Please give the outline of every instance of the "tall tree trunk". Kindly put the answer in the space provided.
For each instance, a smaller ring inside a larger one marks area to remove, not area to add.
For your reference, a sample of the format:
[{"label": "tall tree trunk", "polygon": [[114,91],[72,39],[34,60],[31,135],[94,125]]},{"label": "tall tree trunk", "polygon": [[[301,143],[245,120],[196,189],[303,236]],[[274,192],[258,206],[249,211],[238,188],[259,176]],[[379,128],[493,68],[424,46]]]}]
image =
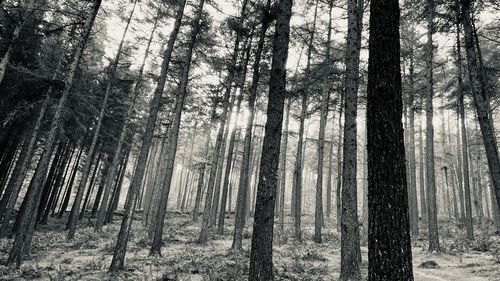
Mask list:
[{"label": "tall tree trunk", "polygon": [[[307,61],[304,76],[304,88],[300,98],[301,104],[301,110],[299,120],[299,128],[297,150],[295,163],[293,192],[295,193],[295,201],[293,215],[294,213],[294,239],[299,242],[302,241],[301,223],[302,209],[303,178],[303,171],[304,149],[305,146],[304,137],[305,132],[304,127],[308,105],[308,100],[310,81],[311,64],[314,39],[315,37],[317,16],[319,1],[316,1],[311,31],[309,30],[310,34],[307,45]],[[321,229],[319,229],[319,239],[316,235],[316,226],[315,229],[315,241],[319,243],[321,242]],[[324,127],[323,132],[324,134]]]},{"label": "tall tree trunk", "polygon": [[428,215],[428,226],[429,252],[440,251],[438,232],[437,211],[436,195],[435,172],[434,162],[435,158],[434,149],[433,107],[433,82],[433,38],[432,38],[434,30],[434,0],[427,0],[427,33],[426,56],[426,76],[427,81],[426,100],[425,110],[426,112],[426,155],[425,159],[426,165],[426,176]]},{"label": "tall tree trunk", "polygon": [[412,47],[410,55],[410,91],[408,101],[409,113],[408,117],[409,121],[409,126],[408,130],[409,140],[408,146],[409,152],[409,165],[408,169],[410,170],[409,203],[411,233],[416,236],[419,234],[418,221],[419,214],[418,213],[417,187],[416,182],[416,169],[415,136],[415,107],[414,100],[415,96],[414,81],[415,74],[414,73],[414,51]]},{"label": "tall tree trunk", "polygon": [[250,89],[248,105],[249,111],[249,116],[246,123],[243,156],[240,171],[240,179],[237,193],[235,219],[235,224],[233,236],[233,240],[231,248],[237,250],[242,250],[243,231],[245,224],[245,215],[248,201],[249,181],[251,176],[250,169],[250,164],[253,133],[253,126],[255,115],[255,104],[257,96],[258,85],[260,78],[260,64],[265,41],[265,36],[271,22],[267,16],[271,6],[271,1],[268,0],[262,15],[261,26],[259,33],[259,40],[255,54],[254,65],[253,63],[252,83]]},{"label": "tall tree trunk", "polygon": [[283,131],[283,136],[281,154],[280,153],[281,158],[280,163],[282,172],[279,181],[281,196],[280,194],[281,199],[279,209],[280,207],[280,213],[279,211],[280,219],[280,229],[284,232],[284,227],[285,205],[286,184],[287,172],[286,166],[287,160],[287,156],[289,128],[289,123],[291,103],[291,99],[288,99],[284,124],[285,123]]},{"label": "tall tree trunk", "polygon": [[341,158],[343,143],[343,131],[344,131],[342,122],[343,112],[345,105],[344,96],[345,96],[343,92],[340,93],[339,111],[339,115],[338,124],[339,124],[337,150],[337,171],[336,194],[336,223],[338,231],[340,233],[341,201],[342,177],[343,172],[342,161],[342,156]]},{"label": "tall tree trunk", "polygon": [[[223,234],[224,226],[225,214],[227,199],[227,195],[230,183],[230,176],[233,171],[232,164],[237,155],[237,150],[235,149],[236,135],[237,128],[236,127],[232,130],[230,138],[224,178],[223,186],[223,190],[220,208],[218,230],[218,234]],[[240,115],[241,105],[245,91],[245,83],[247,74],[247,70],[249,61],[252,44],[251,38],[247,38],[245,45],[245,57],[242,63],[242,67],[243,73],[242,73],[240,89],[240,94],[238,97],[236,108],[235,124],[238,124],[239,119]]]},{"label": "tall tree trunk", "polygon": [[403,124],[402,123],[402,102],[399,23],[400,17],[398,0],[372,0],[370,10],[370,25],[367,110],[369,189],[369,250],[368,281],[413,280],[410,229],[408,209],[408,201]]},{"label": "tall tree trunk", "polygon": [[422,221],[426,224],[428,217],[427,213],[428,209],[427,206],[426,193],[425,186],[426,186],[424,174],[425,174],[425,158],[424,149],[425,145],[423,135],[423,114],[420,115],[419,136],[419,167],[420,165],[419,174],[419,181],[420,203],[420,209]]},{"label": "tall tree trunk", "polygon": [[24,243],[31,239],[30,222],[33,220],[36,207],[40,198],[41,184],[46,177],[47,168],[52,152],[63,116],[63,112],[69,95],[73,85],[77,70],[88,40],[93,24],[101,5],[102,0],[94,0],[90,13],[87,17],[83,28],[83,32],[78,44],[77,50],[74,56],[67,76],[65,80],[65,85],[60,97],[50,128],[45,146],[40,160],[42,168],[33,176],[36,190],[32,195],[25,199],[27,202],[28,211],[20,218],[20,230],[16,233],[14,242],[7,261],[8,266],[16,262],[16,267],[20,267],[23,250],[23,247],[30,247]]},{"label": "tall tree trunk", "polygon": [[145,170],[145,165],[147,161],[153,137],[154,130],[158,114],[161,104],[161,100],[164,88],[175,42],[177,38],[183,17],[186,0],[181,0],[178,4],[176,12],[175,21],[167,45],[163,54],[163,60],[160,73],[152,101],[150,102],[148,121],[142,138],[142,142],[133,177],[129,188],[130,200],[126,201],[125,209],[112,260],[109,271],[115,271],[123,269],[126,250],[130,228],[132,222],[133,208],[132,204],[136,196],[140,189]]},{"label": "tall tree trunk", "polygon": [[255,281],[274,280],[272,256],[274,215],[274,199],[276,194],[277,176],[278,169],[282,126],[286,86],[286,62],[288,54],[288,49],[292,4],[292,0],[280,0],[277,9],[277,16],[275,32],[272,51],[273,55],[271,68],[268,106],[267,111],[267,119],[266,123],[259,179],[257,200],[256,204],[251,248],[249,277],[249,281]]},{"label": "tall tree trunk", "polygon": [[[232,86],[235,78],[235,70],[239,52],[239,46],[242,39],[242,33],[237,31],[233,51],[228,69],[228,75],[226,81],[226,88],[223,99],[223,111],[220,119],[221,123],[217,135],[215,145],[214,154],[211,165],[206,198],[205,203],[201,228],[198,243],[206,243],[208,240],[208,233],[210,225],[210,218],[212,206],[213,192],[215,187],[217,168],[225,152],[222,148],[223,137],[224,133],[224,128],[228,118],[229,112],[229,103]],[[240,16],[238,22],[239,26],[242,27],[246,16],[246,12],[247,0],[243,0]]]},{"label": "tall tree trunk", "polygon": [[462,165],[459,169],[461,169],[461,173],[463,177],[464,197],[465,209],[465,217],[467,232],[467,238],[474,241],[474,234],[472,212],[471,192],[470,185],[468,149],[467,132],[465,121],[466,116],[465,115],[464,94],[461,72],[461,50],[458,36],[457,43],[457,60],[459,64],[458,72],[459,94],[458,106],[460,123],[460,127],[461,143],[462,153],[461,157]]},{"label": "tall tree trunk", "polygon": [[201,21],[205,0],[201,0],[197,8],[195,22],[189,38],[186,55],[185,55],[181,79],[177,94],[175,100],[174,118],[172,123],[172,127],[168,139],[167,146],[166,173],[164,181],[164,185],[161,190],[160,199],[157,216],[156,226],[151,249],[149,255],[161,255],[161,242],[166,211],[173,173],[181,120],[184,105],[184,101],[187,95],[187,89],[193,53],[197,38],[201,30]]},{"label": "tall tree trunk", "polygon": [[122,53],[124,42],[136,8],[137,0],[134,0],[132,9],[127,20],[127,22],[120,41],[116,55],[111,65],[111,69],[106,86],[104,98],[102,102],[101,109],[98,118],[90,148],[88,152],[88,157],[83,170],[80,182],[70,214],[67,225],[68,232],[67,239],[72,240],[74,237],[78,220],[78,216],[80,209],[81,202],[87,183],[96,147],[106,110],[108,100],[111,93],[115,78],[117,69]]},{"label": "tall tree trunk", "polygon": [[[100,232],[104,223],[108,205],[109,197],[112,185],[117,173],[117,169],[122,155],[122,151],[125,140],[128,133],[129,124],[129,120],[133,112],[137,98],[140,92],[139,87],[142,81],[146,61],[148,57],[151,44],[156,30],[158,18],[156,18],[151,31],[143,59],[138,73],[138,77],[132,87],[130,92],[131,102],[127,110],[125,120],[122,126],[115,151],[112,160],[109,172],[108,173],[105,182],[104,192],[102,198],[95,225],[95,231]],[[134,2],[134,10],[136,3],[138,2]]]},{"label": "tall tree trunk", "polygon": [[489,113],[488,96],[486,89],[486,83],[484,75],[481,75],[481,70],[478,66],[476,49],[474,45],[474,41],[471,14],[471,0],[461,0],[464,31],[465,37],[465,45],[467,56],[469,78],[472,90],[474,103],[481,131],[491,178],[497,201],[497,203],[500,202],[500,162],[497,145],[494,132],[492,126],[492,117]]},{"label": "tall tree trunk", "polygon": [[357,204],[357,127],[356,120],[357,116],[359,77],[359,64],[361,44],[362,23],[363,11],[363,0],[348,0],[348,26],[346,60],[345,93],[345,119],[343,148],[342,195],[341,232],[341,267],[340,280],[358,280],[361,276],[359,266],[360,251],[359,230]]},{"label": "tall tree trunk", "polygon": [[[322,242],[321,233],[321,229],[323,225],[323,184],[324,162],[325,129],[326,127],[328,111],[328,105],[330,97],[330,91],[329,76],[328,74],[324,77],[322,93],[320,115],[320,127],[318,141],[317,177],[316,186],[316,195],[315,202],[316,200],[315,217],[315,231],[314,240],[317,244]],[[333,0],[330,0],[328,4],[329,10],[329,16],[327,36],[327,42],[325,63],[325,67],[329,67],[331,63],[331,38],[332,20]]]}]

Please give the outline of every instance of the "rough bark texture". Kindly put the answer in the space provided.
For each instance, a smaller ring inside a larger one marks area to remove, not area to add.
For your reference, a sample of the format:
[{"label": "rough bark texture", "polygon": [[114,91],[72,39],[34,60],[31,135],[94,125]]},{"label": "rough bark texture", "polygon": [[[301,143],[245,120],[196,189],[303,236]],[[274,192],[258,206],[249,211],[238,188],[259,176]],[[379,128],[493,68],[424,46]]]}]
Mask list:
[{"label": "rough bark texture", "polygon": [[360,249],[358,217],[357,198],[357,125],[356,120],[357,116],[359,77],[359,61],[361,45],[362,20],[363,12],[363,0],[348,0],[348,24],[345,85],[345,122],[344,129],[342,183],[341,230],[341,267],[340,280],[357,280],[361,278],[359,266]]},{"label": "rough bark texture", "polygon": [[277,177],[282,129],[284,105],[286,86],[286,64],[288,53],[288,49],[292,4],[292,0],[280,0],[278,7],[276,25],[272,51],[273,55],[271,68],[270,79],[269,97],[267,111],[267,119],[263,144],[262,158],[260,164],[259,180],[251,246],[249,277],[249,281],[263,281],[274,280],[272,251],[273,243],[274,207],[276,193]]},{"label": "rough bark texture", "polygon": [[370,24],[367,117],[368,143],[369,191],[369,250],[368,281],[413,281],[411,245],[406,175],[404,137],[402,118],[402,99],[401,84],[399,22],[399,5],[397,0],[372,0],[370,10]]}]

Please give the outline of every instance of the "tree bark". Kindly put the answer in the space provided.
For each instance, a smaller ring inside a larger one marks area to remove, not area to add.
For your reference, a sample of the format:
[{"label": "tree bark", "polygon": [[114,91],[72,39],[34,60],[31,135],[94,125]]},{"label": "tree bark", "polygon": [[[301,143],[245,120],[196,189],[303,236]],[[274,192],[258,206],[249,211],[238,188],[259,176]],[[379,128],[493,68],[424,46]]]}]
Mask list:
[{"label": "tree bark", "polygon": [[367,110],[369,189],[369,250],[368,277],[369,281],[413,280],[410,229],[408,206],[408,201],[403,124],[402,123],[402,102],[399,23],[400,17],[398,0],[372,0],[370,10],[370,25]]},{"label": "tree bark", "polygon": [[361,44],[362,23],[363,11],[363,0],[348,0],[348,26],[346,60],[345,93],[345,108],[343,152],[342,186],[341,239],[341,267],[340,280],[357,280],[361,278],[359,266],[360,258],[360,251],[359,230],[357,200],[357,125],[356,120],[357,116],[359,77],[359,64]]},{"label": "tree bark", "polygon": [[266,122],[262,156],[260,164],[259,180],[252,238],[249,275],[249,281],[255,281],[274,280],[272,256],[274,216],[274,200],[276,193],[277,177],[282,129],[283,116],[286,85],[286,62],[288,54],[288,49],[292,4],[292,0],[280,0],[278,7],[276,25],[272,51],[273,55],[271,68],[270,79],[269,98],[267,112],[268,117]]}]

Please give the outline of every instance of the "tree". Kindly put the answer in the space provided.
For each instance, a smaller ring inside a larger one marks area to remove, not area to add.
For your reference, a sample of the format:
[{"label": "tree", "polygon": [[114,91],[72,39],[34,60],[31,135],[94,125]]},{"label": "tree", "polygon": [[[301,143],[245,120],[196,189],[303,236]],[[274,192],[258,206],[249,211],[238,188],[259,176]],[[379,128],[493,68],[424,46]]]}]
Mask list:
[{"label": "tree", "polygon": [[363,11],[363,0],[348,0],[348,26],[346,60],[345,91],[345,108],[343,152],[342,187],[341,240],[341,267],[340,280],[356,280],[361,278],[359,267],[360,248],[359,235],[359,228],[357,210],[357,179],[356,175],[357,171],[357,126],[356,122],[358,101],[359,73],[359,64],[361,44],[362,23]]},{"label": "tree", "polygon": [[[206,197],[200,234],[198,241],[200,243],[206,243],[208,239],[208,232],[210,225],[210,220],[212,208],[212,202],[215,185],[219,183],[216,179],[220,178],[217,174],[219,165],[223,160],[223,156],[225,153],[225,144],[223,147],[223,142],[225,142],[224,133],[225,126],[228,121],[229,113],[229,104],[232,85],[235,79],[236,72],[235,71],[240,48],[240,42],[242,39],[243,34],[242,30],[237,30],[233,51],[230,62],[228,66],[228,75],[226,81],[226,88],[223,99],[223,111],[221,117],[221,123],[216,137],[215,146],[210,172]],[[239,16],[238,25],[242,29],[245,19],[247,0],[243,0],[240,17]],[[218,205],[218,199],[216,195],[217,202],[213,202]],[[218,185],[217,190],[221,187]]]},{"label": "tree", "polygon": [[500,205],[500,162],[495,134],[493,130],[491,117],[490,115],[488,94],[485,86],[486,82],[481,68],[478,64],[478,54],[474,40],[473,24],[471,16],[471,0],[461,0],[462,16],[465,40],[465,46],[467,57],[469,78],[472,90],[474,104],[481,131],[483,142],[485,147],[489,170],[497,201]]},{"label": "tree", "polygon": [[30,241],[32,233],[31,231],[34,220],[36,216],[35,210],[38,208],[42,184],[46,177],[48,166],[52,153],[61,122],[63,111],[74,82],[77,70],[88,40],[92,28],[96,17],[101,5],[102,0],[95,0],[89,13],[85,23],[83,32],[81,37],[67,76],[65,80],[65,85],[52,120],[50,129],[46,143],[41,158],[39,165],[41,168],[35,172],[33,179],[35,188],[34,192],[30,193],[28,198],[25,198],[28,211],[23,214],[19,219],[19,223],[20,227],[18,232],[16,233],[14,242],[7,261],[8,266],[14,263],[19,267],[21,263],[21,257],[23,253],[23,248],[30,247],[25,242]]},{"label": "tree", "polygon": [[116,55],[111,65],[111,69],[106,86],[105,93],[100,112],[93,133],[92,142],[87,154],[87,158],[85,164],[82,175],[68,220],[67,225],[68,233],[67,238],[70,240],[74,238],[82,198],[86,187],[94,156],[98,139],[103,122],[107,105],[115,78],[117,69],[122,53],[122,49],[124,45],[126,36],[136,8],[137,0],[133,0],[133,4],[132,9],[127,20],[126,25],[121,38]]},{"label": "tree", "polygon": [[164,222],[167,204],[174,168],[175,158],[177,150],[177,145],[184,103],[186,97],[193,52],[199,34],[201,30],[202,18],[205,1],[201,0],[196,9],[196,16],[191,31],[183,64],[182,75],[175,99],[174,116],[167,142],[167,147],[166,172],[164,180],[164,185],[160,193],[160,197],[152,246],[150,251],[150,255],[161,255],[161,242]]},{"label": "tree", "polygon": [[269,13],[272,1],[268,0],[266,6],[262,8],[261,19],[261,24],[259,32],[259,39],[254,57],[254,62],[252,68],[252,80],[249,93],[248,103],[249,115],[245,128],[245,134],[242,163],[240,170],[240,179],[237,193],[235,219],[235,224],[231,249],[242,250],[243,231],[245,223],[245,216],[247,208],[251,173],[250,168],[250,163],[252,151],[253,127],[255,116],[255,106],[257,95],[258,86],[260,78],[261,70],[260,65],[266,37],[266,33],[271,23],[272,19]]},{"label": "tree", "polygon": [[135,200],[144,176],[146,164],[153,137],[153,134],[161,103],[161,99],[166,82],[167,74],[169,68],[173,50],[176,39],[179,32],[184,12],[186,1],[181,0],[177,5],[174,25],[169,37],[167,44],[163,53],[163,60],[158,80],[153,98],[150,104],[150,109],[146,127],[142,138],[142,142],[136,164],[133,178],[129,189],[125,206],[125,213],[123,217],[112,260],[109,271],[115,271],[123,269],[126,250],[132,219]]},{"label": "tree", "polygon": [[[322,91],[320,114],[320,125],[318,141],[318,163],[316,187],[316,197],[315,220],[315,234],[314,239],[316,243],[322,243],[321,230],[323,223],[323,197],[322,193],[323,189],[323,172],[324,156],[325,134],[325,129],[327,121],[328,110],[328,106],[330,95],[330,85],[328,82],[329,75],[325,75],[324,87]],[[328,4],[329,15],[327,36],[325,66],[329,66],[331,63],[331,38],[332,20],[333,0],[330,0]]]},{"label": "tree", "polygon": [[369,232],[369,251],[368,280],[372,281],[381,280],[413,280],[411,246],[405,160],[404,137],[402,118],[403,113],[400,60],[399,11],[399,2],[395,0],[388,1],[380,0],[372,0],[370,6],[370,26],[367,105],[368,162]]},{"label": "tree", "polygon": [[428,208],[429,252],[440,251],[438,232],[437,212],[436,193],[434,158],[434,130],[432,121],[433,119],[433,97],[434,93],[433,88],[434,81],[433,74],[433,58],[434,48],[433,44],[434,20],[434,0],[427,0],[426,12],[427,18],[427,33],[426,56],[426,79],[427,77],[426,104],[425,108],[426,116],[426,154],[425,161],[426,165],[427,205]]},{"label": "tree", "polygon": [[122,156],[122,152],[125,141],[130,125],[128,120],[131,116],[139,93],[140,93],[139,88],[143,78],[144,69],[156,28],[158,21],[158,17],[156,17],[154,22],[141,65],[138,72],[138,76],[132,87],[130,94],[132,101],[127,110],[126,119],[122,126],[114,154],[110,165],[110,169],[105,180],[105,185],[101,202],[99,205],[99,209],[95,226],[95,231],[99,232],[105,222],[105,218],[108,207],[109,196],[110,194],[113,181],[117,175],[117,170]]},{"label": "tree", "polygon": [[274,212],[278,169],[281,138],[286,85],[286,64],[288,53],[288,49],[291,13],[293,4],[291,0],[280,0],[277,9],[275,31],[272,51],[273,55],[271,69],[267,115],[268,117],[266,122],[259,176],[259,182],[258,186],[253,229],[250,262],[249,280],[254,281],[274,280],[272,256],[274,218]]}]

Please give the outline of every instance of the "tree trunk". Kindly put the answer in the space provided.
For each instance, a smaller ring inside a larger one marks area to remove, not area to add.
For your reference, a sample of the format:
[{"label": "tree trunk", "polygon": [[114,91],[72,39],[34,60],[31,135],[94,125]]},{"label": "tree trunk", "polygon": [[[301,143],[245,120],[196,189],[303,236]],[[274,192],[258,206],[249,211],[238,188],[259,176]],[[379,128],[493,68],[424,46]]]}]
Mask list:
[{"label": "tree trunk", "polygon": [[[230,138],[224,178],[223,187],[223,191],[220,208],[218,229],[218,233],[222,235],[224,230],[224,226],[225,214],[227,199],[227,195],[230,183],[230,176],[233,171],[232,163],[234,163],[234,159],[237,155],[237,149],[235,149],[236,133],[237,128],[236,127],[232,130]],[[245,84],[247,72],[248,63],[250,58],[250,54],[252,45],[251,42],[251,38],[247,38],[245,45],[247,45],[245,49],[245,58],[242,64],[242,68],[243,72],[241,77],[240,94],[237,101],[235,123],[238,124],[239,119],[240,115],[241,105],[245,91]],[[239,137],[239,131],[238,134]]]},{"label": "tree trunk", "polygon": [[16,233],[15,240],[9,255],[7,262],[8,266],[16,262],[16,267],[20,267],[23,250],[23,247],[26,247],[25,242],[30,240],[32,234],[30,230],[30,223],[33,219],[36,207],[40,198],[40,194],[41,184],[46,177],[47,168],[61,123],[66,102],[71,91],[76,74],[79,65],[95,19],[100,8],[102,0],[95,0],[93,4],[89,15],[88,15],[83,28],[83,33],[79,41],[78,46],[69,70],[67,78],[65,80],[65,85],[58,103],[50,128],[46,143],[40,160],[42,167],[34,176],[35,186],[37,190],[32,195],[26,198],[28,210],[20,219],[20,231]]},{"label": "tree trunk", "polygon": [[158,208],[156,224],[152,245],[149,255],[161,255],[161,242],[166,211],[173,173],[181,120],[184,105],[184,101],[187,95],[187,88],[188,84],[193,52],[198,35],[201,29],[201,19],[205,0],[201,0],[197,8],[195,22],[189,38],[189,41],[186,54],[184,60],[184,65],[180,83],[176,97],[175,102],[174,117],[170,133],[168,139],[167,146],[166,173],[164,181],[164,185],[161,190],[159,207]]},{"label": "tree trunk", "polygon": [[255,281],[274,280],[272,256],[274,215],[274,199],[276,194],[277,174],[279,159],[282,126],[286,86],[286,62],[288,54],[288,49],[292,4],[292,0],[280,0],[278,7],[276,25],[272,51],[273,55],[270,76],[269,98],[267,112],[268,117],[266,123],[259,179],[257,200],[256,204],[251,249],[249,276],[249,281]]},{"label": "tree trunk", "polygon": [[[129,119],[130,119],[138,96],[140,92],[139,87],[142,80],[146,61],[148,57],[150,48],[157,25],[158,18],[156,18],[151,31],[145,52],[138,74],[138,78],[133,85],[130,92],[131,102],[127,110],[124,122],[121,129],[117,144],[112,160],[110,168],[105,181],[104,192],[102,198],[95,225],[95,231],[100,232],[105,221],[105,218],[108,207],[109,196],[113,182],[117,174],[117,169],[122,155],[122,151],[125,140],[128,133],[129,125]],[[135,1],[133,10],[132,11],[128,22],[127,27],[132,17],[137,1]]]},{"label": "tree trunk", "polygon": [[[320,115],[320,127],[318,141],[317,177],[316,186],[316,195],[315,202],[316,200],[315,217],[315,231],[314,240],[317,244],[322,242],[321,233],[321,229],[323,225],[323,184],[324,162],[325,131],[327,121],[328,109],[328,105],[330,97],[330,85],[328,82],[329,75],[326,75],[323,82]],[[331,38],[332,20],[333,0],[329,1],[329,18],[327,36],[327,42],[325,66],[329,67],[331,63]]]},{"label": "tree trunk", "polygon": [[[223,99],[223,111],[220,119],[221,123],[219,129],[216,139],[214,152],[210,172],[206,197],[200,234],[198,239],[198,243],[206,243],[208,240],[208,233],[210,226],[210,217],[212,208],[213,192],[215,187],[217,168],[220,161],[225,153],[222,149],[222,145],[225,125],[228,120],[230,95],[233,82],[234,82],[236,65],[239,53],[239,45],[242,38],[242,33],[237,32],[233,51],[228,71],[228,76],[226,82],[226,88]],[[243,26],[244,20],[245,22],[246,12],[247,0],[244,0],[242,4],[241,13],[238,21],[240,26]]]},{"label": "tree trunk", "polygon": [[426,114],[426,176],[428,215],[428,226],[429,252],[440,251],[438,232],[436,194],[435,175],[434,158],[435,160],[434,147],[433,109],[433,82],[433,41],[432,37],[434,30],[434,0],[427,0],[427,34],[426,57],[426,76],[427,81],[426,100],[426,104],[425,108]]},{"label": "tree trunk", "polygon": [[497,203],[500,202],[500,162],[497,145],[494,132],[492,126],[492,121],[489,112],[488,98],[485,84],[486,83],[484,75],[480,75],[481,71],[478,66],[476,49],[474,45],[473,30],[472,25],[471,12],[470,8],[471,4],[471,0],[461,0],[464,31],[465,37],[465,46],[467,55],[469,79],[471,83],[473,98],[484,144],[491,178],[497,201]]},{"label": "tree trunk", "polygon": [[345,85],[345,117],[343,149],[342,190],[341,235],[341,267],[340,280],[357,280],[361,278],[359,266],[360,258],[360,249],[357,198],[357,127],[356,120],[357,116],[359,77],[359,64],[361,44],[362,23],[363,11],[363,0],[348,0],[348,24]]},{"label": "tree trunk", "polygon": [[337,171],[336,194],[336,221],[338,232],[340,232],[340,228],[341,206],[341,196],[343,167],[342,166],[342,156],[341,158],[343,143],[343,130],[344,132],[342,120],[343,112],[345,106],[344,97],[345,96],[343,92],[340,93],[339,114],[339,120],[338,118],[339,129],[337,149]]},{"label": "tree trunk", "polygon": [[99,168],[101,161],[102,154],[100,152],[95,162],[94,169],[92,172],[92,175],[89,183],[89,187],[83,203],[82,208],[79,215],[79,220],[82,220],[86,211],[90,197],[94,189],[93,188],[95,185],[95,177],[96,179],[98,172],[99,174]]},{"label": "tree trunk", "polygon": [[117,240],[111,264],[109,270],[111,272],[123,269],[126,250],[130,228],[132,221],[132,216],[133,208],[132,203],[140,189],[141,184],[144,176],[145,169],[145,165],[147,161],[157,117],[161,104],[161,99],[165,84],[175,42],[177,38],[183,17],[186,0],[181,0],[178,4],[176,12],[175,21],[167,45],[163,54],[163,60],[160,73],[154,95],[149,108],[149,114],[146,128],[142,137],[142,143],[137,161],[133,178],[129,190],[131,200],[127,201],[125,206],[125,210]]},{"label": "tree trunk", "polygon": [[284,227],[285,205],[286,184],[287,172],[286,166],[287,160],[288,138],[289,123],[291,103],[291,99],[289,99],[287,103],[286,109],[285,122],[284,120],[285,125],[284,126],[281,157],[281,168],[282,172],[281,175],[281,179],[279,180],[281,196],[280,207],[280,229],[284,232]]},{"label": "tree trunk", "polygon": [[410,174],[409,199],[410,221],[411,231],[412,235],[418,236],[419,232],[418,223],[418,216],[419,218],[418,209],[417,191],[416,178],[416,169],[415,136],[415,110],[414,97],[415,99],[414,80],[415,75],[414,72],[414,51],[412,47],[410,57],[410,91],[408,100],[409,112],[408,118],[409,120],[409,133],[408,131],[409,139],[408,145],[409,151],[409,166]]},{"label": "tree trunk", "polygon": [[67,208],[71,195],[73,184],[77,174],[80,161],[84,148],[84,144],[86,137],[82,140],[82,141],[80,149],[76,159],[74,162],[71,173],[70,179],[67,185],[66,190],[64,194],[63,200],[60,207],[59,212],[58,218],[62,218],[63,215]]},{"label": "tree trunk", "polygon": [[237,194],[235,216],[235,224],[231,249],[242,250],[243,231],[245,224],[245,216],[248,202],[249,181],[251,176],[250,169],[250,164],[253,133],[253,126],[255,115],[255,104],[257,96],[258,85],[260,78],[260,64],[265,42],[265,36],[271,22],[267,16],[271,6],[271,1],[268,0],[262,15],[261,26],[259,33],[259,39],[254,60],[252,78],[248,102],[249,115],[247,121],[245,129],[245,135],[242,161],[240,169],[240,179]]},{"label": "tree trunk", "polygon": [[370,10],[370,25],[367,111],[369,190],[369,250],[368,281],[413,280],[408,197],[406,177],[404,137],[402,118],[402,92],[401,81],[399,24],[400,16],[398,0],[372,0]]}]

